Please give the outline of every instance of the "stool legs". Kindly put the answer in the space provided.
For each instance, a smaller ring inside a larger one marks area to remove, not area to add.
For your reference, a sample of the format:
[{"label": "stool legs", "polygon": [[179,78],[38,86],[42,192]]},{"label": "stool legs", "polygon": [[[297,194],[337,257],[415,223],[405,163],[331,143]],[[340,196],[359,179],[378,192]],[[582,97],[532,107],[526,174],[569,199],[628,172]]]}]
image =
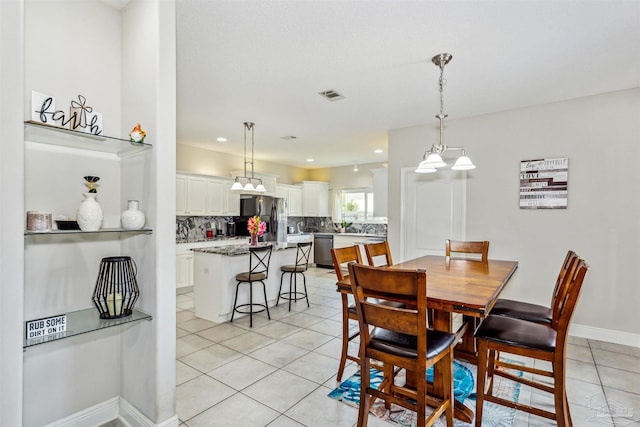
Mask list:
[{"label": "stool legs", "polygon": [[[281,275],[280,285],[278,293],[278,298],[276,303],[276,307],[278,305],[280,298],[287,299],[289,300],[288,310],[291,311],[291,304],[292,300],[295,301],[302,298],[297,297],[298,292],[297,289],[297,274],[301,274],[303,278],[304,292],[304,296],[306,300],[308,309],[310,306],[306,284],[306,277],[303,272],[295,272],[283,271]],[[282,290],[283,278],[286,273],[290,273],[289,282],[289,292],[282,293],[281,290]]]},{"label": "stool legs", "polygon": [[[236,292],[234,300],[234,304],[230,321],[232,323],[236,312],[239,312],[245,314],[249,314],[250,318],[250,327],[252,327],[252,321],[253,313],[262,311],[266,310],[269,321],[270,319],[270,314],[267,299],[266,290],[266,286],[263,280],[259,282],[262,284],[264,297],[264,304],[253,304],[253,282],[238,282],[236,286]],[[248,283],[249,287],[249,303],[245,304],[237,305],[239,286],[242,283]],[[263,306],[264,310],[253,311],[253,305]],[[246,312],[237,310],[240,308],[245,306],[249,306],[249,310]]]}]

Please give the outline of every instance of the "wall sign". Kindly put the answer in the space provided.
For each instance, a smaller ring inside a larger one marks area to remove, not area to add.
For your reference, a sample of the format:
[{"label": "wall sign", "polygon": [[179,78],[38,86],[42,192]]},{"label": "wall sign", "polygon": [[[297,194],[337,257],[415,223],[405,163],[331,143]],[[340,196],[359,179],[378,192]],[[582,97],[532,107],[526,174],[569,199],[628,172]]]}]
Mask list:
[{"label": "wall sign", "polygon": [[56,105],[55,98],[49,95],[32,91],[32,103],[31,120],[37,122],[47,124],[58,124],[62,127],[67,127],[72,130],[88,133],[95,135],[101,135],[103,130],[103,118],[102,113],[96,111],[90,106],[86,105],[86,98],[82,95],[78,95],[78,100],[72,100],[69,109],[68,115],[62,110],[56,110]]},{"label": "wall sign", "polygon": [[568,181],[568,158],[551,158],[549,159],[538,159],[521,161],[520,170],[520,209],[567,209]]},{"label": "wall sign", "polygon": [[26,339],[32,339],[44,337],[49,335],[58,334],[66,331],[67,323],[67,314],[63,315],[59,315],[30,321],[26,321]]}]

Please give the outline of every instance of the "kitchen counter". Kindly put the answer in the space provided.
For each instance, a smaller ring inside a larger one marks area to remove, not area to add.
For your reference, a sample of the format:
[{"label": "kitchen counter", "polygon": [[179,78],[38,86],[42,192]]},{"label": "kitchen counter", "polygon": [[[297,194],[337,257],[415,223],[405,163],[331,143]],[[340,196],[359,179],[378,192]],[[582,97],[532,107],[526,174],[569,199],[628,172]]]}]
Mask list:
[{"label": "kitchen counter", "polygon": [[204,237],[200,238],[196,238],[176,239],[176,244],[191,243],[211,242],[215,242],[233,240],[248,240],[249,236],[233,236],[235,237],[227,236],[215,236],[217,237],[209,238]]},{"label": "kitchen counter", "polygon": [[[249,271],[249,245],[245,244],[223,246],[192,248],[194,259],[193,277],[194,281],[193,285],[195,313],[197,317],[220,323],[227,322],[231,316],[236,286],[235,276],[239,273]],[[268,278],[265,280],[267,299],[269,307],[276,305],[280,282],[280,272],[281,266],[295,264],[296,250],[297,245],[280,244],[276,249],[275,245],[270,261]],[[239,303],[249,302],[249,286],[244,285],[239,288],[238,299]],[[253,293],[262,294],[261,286],[256,286]],[[245,315],[237,313],[236,318]]]},{"label": "kitchen counter", "polygon": [[[338,236],[336,235],[345,236],[369,237],[387,238],[386,237],[386,235],[370,233],[349,233],[329,232],[317,232],[313,233],[310,233],[310,234],[317,235],[329,235]],[[294,233],[289,235],[298,235]],[[309,234],[308,232],[303,234]]]},{"label": "kitchen counter", "polygon": [[[250,245],[244,244],[239,245],[230,245],[210,247],[192,248],[191,250],[195,252],[202,252],[212,254],[216,254],[228,256],[232,256],[245,255],[249,253]],[[259,243],[258,246],[266,246],[270,245],[273,246],[273,251],[278,251],[297,248],[297,244],[279,243]]]}]

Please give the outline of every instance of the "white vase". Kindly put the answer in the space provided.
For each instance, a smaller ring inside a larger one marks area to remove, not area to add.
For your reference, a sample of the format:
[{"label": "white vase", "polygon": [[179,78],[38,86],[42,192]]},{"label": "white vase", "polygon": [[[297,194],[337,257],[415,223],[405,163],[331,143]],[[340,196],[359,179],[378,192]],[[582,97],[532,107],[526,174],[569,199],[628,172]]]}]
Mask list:
[{"label": "white vase", "polygon": [[101,228],[103,220],[103,211],[96,199],[97,193],[83,193],[84,198],[77,211],[77,221],[81,230],[86,231],[96,231]]},{"label": "white vase", "polygon": [[122,212],[121,217],[121,224],[124,229],[140,229],[144,226],[145,222],[145,216],[143,212],[139,210],[139,200],[128,200],[128,209]]}]

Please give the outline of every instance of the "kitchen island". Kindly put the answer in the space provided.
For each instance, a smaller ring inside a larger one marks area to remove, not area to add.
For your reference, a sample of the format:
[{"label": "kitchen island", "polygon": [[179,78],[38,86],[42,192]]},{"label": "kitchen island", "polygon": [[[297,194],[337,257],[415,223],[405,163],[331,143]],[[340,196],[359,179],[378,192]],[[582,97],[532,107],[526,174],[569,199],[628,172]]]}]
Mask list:
[{"label": "kitchen island", "polygon": [[[249,271],[249,244],[211,247],[194,248],[194,303],[196,316],[205,319],[218,323],[230,321],[237,283],[234,277],[239,273]],[[267,296],[267,303],[270,307],[276,305],[280,283],[281,265],[295,264],[297,244],[278,243],[274,242],[272,251],[268,277],[265,281]],[[249,301],[249,286],[243,285],[239,287],[238,303],[241,304]],[[236,312],[236,318],[244,315]],[[261,290],[257,295],[262,296]],[[272,243],[261,243],[261,245]]]}]

